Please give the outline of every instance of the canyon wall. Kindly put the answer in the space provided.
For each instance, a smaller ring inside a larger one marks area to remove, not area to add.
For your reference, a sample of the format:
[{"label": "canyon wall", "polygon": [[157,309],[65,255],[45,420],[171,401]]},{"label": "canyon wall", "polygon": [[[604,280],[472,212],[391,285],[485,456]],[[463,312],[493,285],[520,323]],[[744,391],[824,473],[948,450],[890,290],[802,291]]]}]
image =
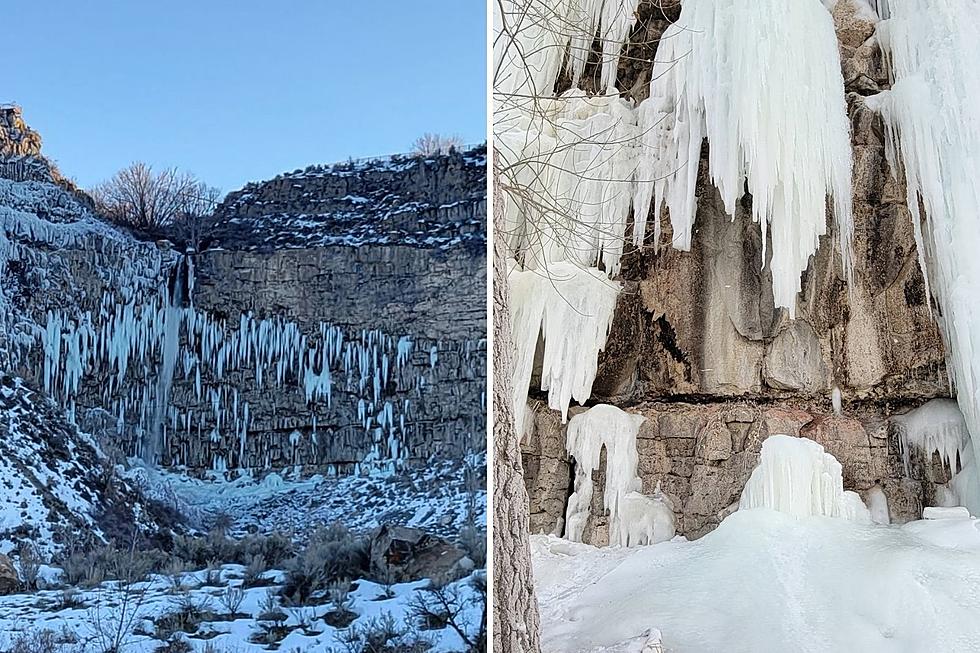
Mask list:
[{"label": "canyon wall", "polygon": [[197,250],[141,240],[100,220],[87,197],[62,179],[40,153],[40,138],[25,125],[18,109],[7,106],[0,121],[0,299],[0,364],[51,396],[81,428],[98,436],[106,448],[202,474],[235,470],[346,473],[421,464],[432,457],[454,458],[485,450],[486,301],[486,147],[429,157],[398,157],[307,168],[231,193],[218,209]]}]

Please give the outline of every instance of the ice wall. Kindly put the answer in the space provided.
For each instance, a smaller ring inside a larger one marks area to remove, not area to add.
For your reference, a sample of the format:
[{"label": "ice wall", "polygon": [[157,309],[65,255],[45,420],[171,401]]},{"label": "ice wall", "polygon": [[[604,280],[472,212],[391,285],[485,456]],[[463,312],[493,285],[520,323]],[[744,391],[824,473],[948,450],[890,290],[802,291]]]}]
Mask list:
[{"label": "ice wall", "polygon": [[767,508],[799,517],[819,516],[838,517],[869,522],[872,516],[858,494],[844,490],[841,464],[819,444],[805,438],[771,434],[763,443],[758,465],[753,471],[741,495],[738,509]]},{"label": "ice wall", "polygon": [[639,546],[668,540],[676,534],[672,508],[661,495],[648,496],[641,494],[642,482],[637,473],[638,456],[636,444],[636,436],[644,418],[638,415],[631,415],[614,406],[599,404],[573,417],[568,423],[566,448],[575,461],[574,491],[568,500],[565,525],[565,536],[572,541],[580,541],[589,515],[593,492],[592,474],[599,466],[602,449],[606,451],[604,506],[609,513],[609,541],[611,545],[626,546]]},{"label": "ice wall", "polygon": [[[980,260],[976,253],[980,243],[980,183],[980,71],[973,63],[980,58],[980,4],[975,0],[905,0],[880,4],[880,10],[889,17],[878,24],[877,35],[893,80],[892,88],[866,100],[869,106],[880,111],[887,130],[886,154],[894,174],[904,173],[909,207],[928,286],[941,308],[941,324],[947,346],[950,374],[956,390],[957,400],[972,438],[973,458],[980,452],[980,320]],[[980,483],[975,483],[966,504],[975,513],[980,511]]]}]

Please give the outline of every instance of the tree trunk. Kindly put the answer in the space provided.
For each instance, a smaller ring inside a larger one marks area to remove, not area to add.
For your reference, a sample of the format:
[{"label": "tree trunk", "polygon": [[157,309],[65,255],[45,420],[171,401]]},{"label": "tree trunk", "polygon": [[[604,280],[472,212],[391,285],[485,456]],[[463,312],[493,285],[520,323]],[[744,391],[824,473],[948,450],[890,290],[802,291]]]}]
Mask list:
[{"label": "tree trunk", "polygon": [[512,375],[513,357],[507,276],[507,251],[503,229],[503,206],[499,172],[495,160],[493,201],[494,232],[493,279],[493,476],[493,553],[494,557],[493,602],[494,623],[493,646],[494,653],[539,653],[540,645],[538,605],[534,592],[529,543],[529,501],[524,483],[519,434],[516,430],[512,401]]}]

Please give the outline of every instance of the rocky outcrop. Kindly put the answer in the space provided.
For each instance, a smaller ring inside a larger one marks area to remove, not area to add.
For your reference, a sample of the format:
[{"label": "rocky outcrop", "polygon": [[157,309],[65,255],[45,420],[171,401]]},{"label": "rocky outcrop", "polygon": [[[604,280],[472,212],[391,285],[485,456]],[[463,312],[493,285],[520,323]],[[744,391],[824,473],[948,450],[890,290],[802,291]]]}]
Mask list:
[{"label": "rocky outcrop", "polygon": [[[888,438],[887,418],[894,413],[949,392],[943,344],[926,295],[903,184],[888,171],[881,121],[866,107],[862,97],[888,84],[873,37],[874,21],[862,4],[839,0],[832,6],[841,52],[853,144],[854,274],[851,285],[844,278],[833,224],[804,275],[795,321],[775,307],[760,228],[751,221],[751,196],[743,197],[732,221],[708,175],[706,143],[699,166],[696,231],[690,253],[670,249],[671,230],[666,210],[660,217],[663,232],[659,252],[654,253],[651,228],[645,245],[624,254],[621,294],[590,402],[611,403],[648,417],[638,437],[644,491],[651,494],[658,484],[674,501],[680,533],[696,537],[710,530],[736,501],[758,455],[761,439],[773,432],[815,438],[843,463],[846,489],[865,491],[877,484],[884,488],[894,520],[913,519],[944,478],[939,470],[926,463],[908,479],[898,460],[897,443]],[[525,443],[525,465],[532,506],[532,530],[560,530],[570,471],[561,423],[539,409],[534,432]],[[644,1],[628,51],[638,53],[651,46],[677,14],[674,4],[661,10]],[[620,86],[642,101],[650,71],[651,56],[621,63]],[[603,542],[602,478],[596,478],[592,520],[586,535],[597,543]],[[838,387],[843,399],[843,417],[831,414],[831,392]]]},{"label": "rocky outcrop", "polygon": [[24,122],[21,108],[15,105],[0,105],[0,157],[6,158],[17,157],[39,157],[41,149],[41,136]]}]

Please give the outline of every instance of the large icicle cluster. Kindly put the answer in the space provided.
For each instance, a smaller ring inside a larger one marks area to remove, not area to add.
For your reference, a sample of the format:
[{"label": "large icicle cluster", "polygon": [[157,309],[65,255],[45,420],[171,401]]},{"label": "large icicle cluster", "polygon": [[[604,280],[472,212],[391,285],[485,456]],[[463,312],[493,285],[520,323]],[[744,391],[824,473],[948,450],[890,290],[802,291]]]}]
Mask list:
[{"label": "large icicle cluster", "polygon": [[811,440],[783,435],[770,435],[763,443],[758,466],[753,471],[742,493],[739,505],[739,509],[768,508],[798,517],[821,516],[838,517],[869,522],[872,516],[858,494],[852,491],[844,491],[841,464],[819,444]]},{"label": "large icicle cluster", "polygon": [[[609,280],[595,268],[582,268],[566,263],[556,263],[543,270],[513,270],[510,274],[512,321],[516,351],[514,377],[514,401],[517,408],[525,405],[532,374],[539,335],[543,343],[541,389],[549,392],[549,407],[561,411],[564,420],[571,398],[583,404],[590,396],[593,381],[597,371],[597,357],[605,342],[616,304],[619,284]],[[516,412],[519,432],[523,431],[524,409]]]},{"label": "large icicle cluster", "polygon": [[[621,98],[615,80],[621,49],[636,18],[637,0],[505,0],[495,14],[497,39],[495,47],[495,148],[508,170],[503,219],[510,253],[518,264],[511,266],[512,313],[517,362],[515,369],[515,415],[522,415],[540,336],[545,346],[541,389],[549,391],[549,404],[566,415],[570,400],[585,401],[591,393],[599,351],[604,345],[619,287],[606,279],[618,273],[632,200],[640,133],[633,104]],[[601,44],[600,94],[590,97],[578,88],[597,35]],[[555,97],[556,83],[566,61],[573,88]],[[642,227],[633,231],[642,241]]]},{"label": "large icicle cluster", "polygon": [[[764,250],[762,264],[771,264],[775,302],[794,315],[802,274],[827,231],[828,197],[836,220],[844,276],[851,278],[851,149],[836,35],[832,19],[820,0],[782,1],[686,0],[679,20],[660,40],[649,98],[637,106],[620,96],[615,80],[620,53],[636,19],[637,0],[504,0],[496,13],[494,143],[504,175],[504,223],[509,251],[517,263],[511,274],[511,288],[533,315],[543,312],[554,296],[543,283],[534,290],[516,276],[529,269],[554,279],[556,265],[566,264],[593,271],[579,276],[586,284],[599,275],[616,277],[632,215],[632,242],[643,245],[649,220],[653,222],[654,244],[659,244],[661,206],[669,207],[676,248],[690,249],[696,211],[695,189],[703,140],[710,140],[710,173],[731,215],[746,188],[753,196],[753,217],[763,229],[763,243],[771,242],[771,261]],[[531,322],[517,320],[514,339],[519,351],[515,385],[526,383],[539,334]],[[606,328],[605,294],[576,309],[589,318],[570,322],[590,335]],[[590,96],[577,87],[597,37],[601,67],[598,95]],[[596,368],[591,362],[559,361],[551,367],[576,366],[577,370],[561,370],[559,376],[578,379],[585,397],[595,377],[579,377],[581,371]],[[564,412],[575,392],[560,394],[551,383],[548,403]],[[598,343],[574,354],[579,358],[597,353],[604,344],[604,334]],[[555,96],[563,70],[573,87]]]},{"label": "large icicle cluster", "polygon": [[639,429],[645,418],[639,415],[631,415],[614,406],[600,404],[571,418],[568,423],[566,448],[575,461],[574,490],[568,501],[565,526],[566,537],[573,541],[581,541],[590,510],[593,492],[592,472],[599,467],[601,451],[605,448],[606,456],[604,506],[609,512],[609,541],[611,545],[626,546],[639,546],[669,540],[675,535],[674,512],[662,496],[648,496],[641,494],[642,482],[637,473],[638,457],[636,438]]},{"label": "large icicle cluster", "polygon": [[[406,422],[412,415],[411,400],[393,404],[387,395],[389,384],[397,379],[400,387],[410,382],[420,395],[429,377],[410,361],[415,343],[407,337],[397,340],[379,331],[364,330],[349,337],[341,327],[321,323],[318,335],[306,336],[296,323],[281,318],[259,319],[245,313],[231,325],[191,306],[180,307],[157,296],[141,303],[118,304],[107,294],[98,318],[86,313],[78,322],[57,311],[50,311],[43,341],[45,389],[66,405],[71,416],[84,375],[97,373],[105,377],[102,401],[116,417],[121,431],[126,423],[137,423],[143,432],[141,456],[156,458],[167,444],[167,434],[182,429],[202,441],[226,431],[237,434],[240,449],[234,460],[214,461],[219,471],[242,464],[250,421],[250,405],[239,393],[234,380],[247,370],[259,388],[293,388],[304,394],[307,404],[331,407],[336,391],[355,397],[360,425],[376,444],[365,462],[386,468],[409,456],[404,445]],[[174,373],[194,382],[194,404],[208,407],[204,410],[183,409],[168,400]],[[425,352],[430,372],[438,364],[437,345]],[[127,381],[150,370],[156,383]]]},{"label": "large icicle cluster", "polygon": [[[975,460],[980,452],[980,257],[976,256],[980,243],[980,110],[980,70],[972,63],[980,59],[980,3],[975,0],[904,0],[886,3],[887,19],[878,24],[877,37],[892,71],[893,87],[866,101],[882,114],[887,128],[886,154],[893,171],[904,170],[908,202],[928,288],[934,294],[942,310],[941,324],[947,347],[951,375],[960,407],[972,437]],[[980,512],[980,487],[974,487],[970,497],[962,497],[974,513]]]},{"label": "large icicle cluster", "polygon": [[819,0],[754,0],[685,0],[679,21],[667,29],[660,42],[651,82],[651,96],[639,108],[644,147],[636,204],[638,212],[646,212],[652,193],[654,218],[664,203],[669,207],[675,248],[690,249],[696,210],[696,182],[702,141],[706,136],[710,144],[709,171],[730,216],[746,189],[752,195],[753,218],[772,242],[771,269],[775,304],[794,312],[801,277],[827,229],[827,196],[832,196],[845,275],[849,277],[852,222],[851,175],[852,155],[836,35],[832,18]]}]

